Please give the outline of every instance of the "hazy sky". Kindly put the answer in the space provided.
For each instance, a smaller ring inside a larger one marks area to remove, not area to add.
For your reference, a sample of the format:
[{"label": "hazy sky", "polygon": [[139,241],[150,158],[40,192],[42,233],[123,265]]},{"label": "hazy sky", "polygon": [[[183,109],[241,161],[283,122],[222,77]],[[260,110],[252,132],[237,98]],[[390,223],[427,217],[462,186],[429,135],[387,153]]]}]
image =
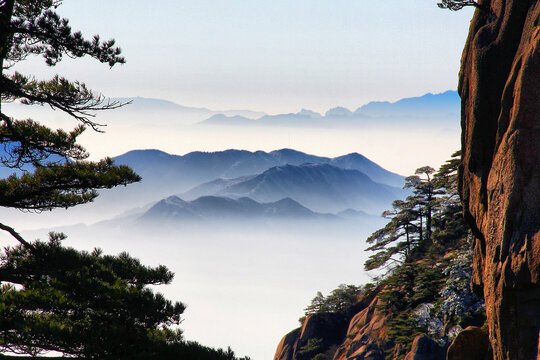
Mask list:
[{"label": "hazy sky", "polygon": [[[122,48],[128,61],[126,65],[108,71],[107,67],[94,61],[67,61],[52,70],[85,81],[92,88],[112,97],[138,96],[162,98],[184,105],[223,109],[246,108],[272,113],[297,111],[301,108],[323,111],[339,105],[354,109],[372,100],[393,100],[456,88],[460,57],[472,12],[469,8],[456,13],[436,8],[436,0],[210,0],[162,0],[155,2],[136,0],[66,0],[57,12],[69,18],[74,28],[82,30],[88,37],[98,32],[104,39],[114,37]],[[25,70],[38,70],[35,62],[24,64]]]}]

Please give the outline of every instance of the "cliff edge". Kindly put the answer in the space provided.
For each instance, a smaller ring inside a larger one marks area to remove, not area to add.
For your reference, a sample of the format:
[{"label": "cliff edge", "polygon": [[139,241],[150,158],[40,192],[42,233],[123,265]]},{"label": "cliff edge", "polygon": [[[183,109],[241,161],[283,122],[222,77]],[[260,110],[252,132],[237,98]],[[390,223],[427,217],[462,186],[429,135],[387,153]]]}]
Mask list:
[{"label": "cliff edge", "polygon": [[540,322],[540,64],[540,0],[485,0],[479,2],[482,9],[477,9],[472,21],[462,59],[459,90],[462,101],[462,164],[460,170],[460,190],[464,206],[464,213],[476,236],[475,245],[473,283],[478,294],[484,296],[494,359],[530,360],[538,358]]}]

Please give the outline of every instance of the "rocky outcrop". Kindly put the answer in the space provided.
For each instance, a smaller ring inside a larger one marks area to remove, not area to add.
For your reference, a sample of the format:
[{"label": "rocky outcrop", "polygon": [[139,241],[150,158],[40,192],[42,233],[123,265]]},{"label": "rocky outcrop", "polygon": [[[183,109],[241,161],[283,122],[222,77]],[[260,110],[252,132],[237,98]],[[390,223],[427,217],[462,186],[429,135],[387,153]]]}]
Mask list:
[{"label": "rocky outcrop", "polygon": [[353,317],[348,327],[346,339],[335,353],[334,360],[345,360],[349,359],[360,360],[385,360],[385,351],[391,346],[388,346],[388,326],[385,326],[389,316],[380,311],[381,300],[377,296],[368,306]]},{"label": "rocky outcrop", "polygon": [[447,360],[487,360],[490,348],[489,343],[489,338],[479,327],[467,327],[467,328],[458,334],[448,349]]},{"label": "rocky outcrop", "polygon": [[293,359],[301,332],[301,328],[297,328],[289,333],[283,337],[278,346],[273,360],[286,360]]},{"label": "rocky outcrop", "polygon": [[459,90],[462,101],[462,152],[463,160],[460,171],[460,189],[464,205],[464,212],[476,237],[473,281],[476,290],[484,296],[494,359],[530,360],[538,357],[540,322],[540,103],[540,0],[479,0],[481,9],[477,9],[471,24],[469,35],[463,54]]},{"label": "rocky outcrop", "polygon": [[430,337],[424,334],[421,334],[416,337],[413,342],[410,352],[405,356],[404,360],[439,360],[445,358],[445,354],[442,348]]},{"label": "rocky outcrop", "polygon": [[348,324],[351,317],[341,313],[322,313],[318,314],[308,315],[304,321],[302,327],[295,330],[286,335],[281,341],[277,349],[273,360],[310,360],[315,356],[319,354],[323,354],[333,347],[341,344],[346,334]]}]

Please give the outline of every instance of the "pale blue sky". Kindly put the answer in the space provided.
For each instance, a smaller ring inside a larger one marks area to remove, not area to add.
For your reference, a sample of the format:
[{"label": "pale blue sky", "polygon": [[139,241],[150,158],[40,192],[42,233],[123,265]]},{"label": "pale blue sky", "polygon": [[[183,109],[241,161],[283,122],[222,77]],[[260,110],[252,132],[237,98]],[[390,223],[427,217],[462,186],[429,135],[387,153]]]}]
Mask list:
[{"label": "pale blue sky", "polygon": [[[66,62],[54,70],[85,81],[91,87],[113,97],[138,96],[162,98],[187,106],[203,106],[215,109],[247,108],[271,113],[297,111],[301,108],[323,111],[336,106],[345,106],[353,109],[371,100],[393,100],[456,88],[459,62],[472,11],[468,9],[455,13],[438,9],[435,0],[261,0],[162,0],[155,2],[136,0],[67,0],[57,11],[70,19],[74,28],[83,30],[87,37],[99,32],[103,38],[116,38],[129,62],[108,72],[107,66],[85,62]],[[26,69],[31,66],[36,73],[36,64],[25,64]]]}]

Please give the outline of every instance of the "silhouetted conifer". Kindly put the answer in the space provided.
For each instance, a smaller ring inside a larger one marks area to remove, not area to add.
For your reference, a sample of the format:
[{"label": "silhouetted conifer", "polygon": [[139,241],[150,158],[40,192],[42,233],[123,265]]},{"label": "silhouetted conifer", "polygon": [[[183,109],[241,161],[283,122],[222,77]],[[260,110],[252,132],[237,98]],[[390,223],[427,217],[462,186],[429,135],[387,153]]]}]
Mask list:
[{"label": "silhouetted conifer", "polygon": [[[103,255],[99,250],[89,253],[62,246],[63,234],[51,234],[48,242],[26,240],[9,225],[0,223],[0,229],[9,232],[20,244],[12,247],[5,247],[0,259],[0,358],[14,358],[5,353],[17,354],[17,359],[39,357],[53,351],[64,356],[85,359],[206,359],[235,360],[233,351],[216,350],[183,340],[178,326],[185,306],[178,302],[172,302],[150,289],[149,285],[168,284],[174,276],[165,266],[147,267],[125,253],[115,256]],[[40,80],[13,70],[14,65],[32,55],[42,55],[47,66],[54,66],[65,57],[78,58],[89,56],[112,67],[125,62],[114,40],[102,41],[98,35],[87,41],[80,32],[73,32],[67,19],[62,18],[54,11],[63,2],[59,0],[0,0],[0,143],[3,149],[0,161],[3,166],[14,169],[14,175],[0,181],[0,206],[30,211],[38,211],[65,208],[92,201],[97,195],[96,190],[130,184],[141,179],[127,166],[115,166],[109,157],[97,162],[86,161],[88,154],[76,139],[88,127],[99,132],[102,126],[93,120],[96,111],[114,109],[124,105],[95,94],[81,82],[68,80],[58,75],[49,80]],[[72,131],[54,130],[32,119],[15,119],[4,112],[1,104],[16,101],[26,105],[40,104],[65,112],[80,123]]]}]

